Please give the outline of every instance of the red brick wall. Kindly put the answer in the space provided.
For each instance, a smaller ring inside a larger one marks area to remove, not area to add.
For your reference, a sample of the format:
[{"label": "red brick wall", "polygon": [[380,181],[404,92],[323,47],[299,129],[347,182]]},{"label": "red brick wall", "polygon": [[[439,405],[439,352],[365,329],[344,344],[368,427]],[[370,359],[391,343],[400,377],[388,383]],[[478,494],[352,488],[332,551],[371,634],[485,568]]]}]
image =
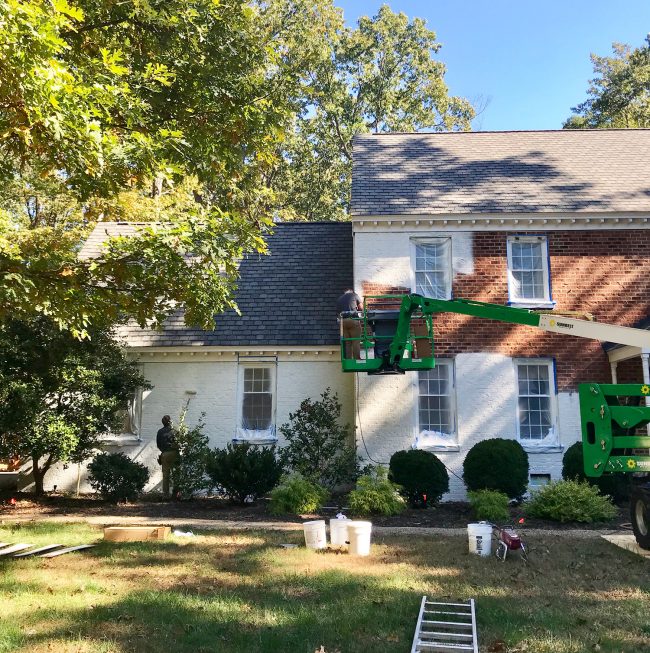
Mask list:
[{"label": "red brick wall", "polygon": [[[650,230],[603,231],[545,231],[548,238],[552,297],[557,302],[555,311],[581,311],[591,313],[599,321],[631,326],[650,314]],[[441,355],[475,352],[499,353],[514,357],[554,357],[556,361],[558,390],[572,390],[582,381],[611,382],[609,363],[600,343],[586,339],[542,332],[525,326],[511,325],[454,314],[441,314],[435,318],[436,352]],[[500,304],[508,302],[506,241],[508,232],[475,232],[473,236],[474,273],[470,274],[456,274],[453,283],[453,296]],[[370,280],[362,281],[364,294],[410,291],[405,288],[379,287]]]}]

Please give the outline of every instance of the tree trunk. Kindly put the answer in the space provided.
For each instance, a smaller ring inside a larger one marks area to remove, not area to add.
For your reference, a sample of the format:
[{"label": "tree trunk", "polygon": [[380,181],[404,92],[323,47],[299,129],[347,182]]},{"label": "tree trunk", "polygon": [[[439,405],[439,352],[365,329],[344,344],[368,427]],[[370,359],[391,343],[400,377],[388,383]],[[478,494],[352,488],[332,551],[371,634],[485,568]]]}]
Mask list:
[{"label": "tree trunk", "polygon": [[49,469],[52,463],[52,459],[48,458],[43,467],[39,467],[39,457],[33,455],[32,460],[32,474],[34,481],[34,492],[35,496],[43,496],[44,492],[44,476]]}]

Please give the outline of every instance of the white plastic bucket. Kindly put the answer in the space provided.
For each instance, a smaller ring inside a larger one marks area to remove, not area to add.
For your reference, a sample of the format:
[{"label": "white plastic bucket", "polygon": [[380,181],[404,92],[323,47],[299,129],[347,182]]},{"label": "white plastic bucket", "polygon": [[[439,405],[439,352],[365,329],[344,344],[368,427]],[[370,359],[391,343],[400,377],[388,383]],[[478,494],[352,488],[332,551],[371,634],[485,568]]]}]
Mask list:
[{"label": "white plastic bucket", "polygon": [[347,530],[349,545],[348,551],[351,555],[362,556],[367,556],[370,552],[370,547],[372,524],[366,521],[349,521],[347,525]]},{"label": "white plastic bucket", "polygon": [[477,523],[472,523],[467,526],[469,546],[469,552],[482,556],[488,556],[491,554],[492,532],[492,526],[485,522],[481,522]]},{"label": "white plastic bucket", "polygon": [[325,548],[327,544],[326,535],[326,526],[324,520],[316,520],[314,521],[304,522],[303,527],[306,547],[313,549],[321,549]]},{"label": "white plastic bucket", "polygon": [[346,519],[338,519],[330,519],[330,537],[331,545],[341,547],[347,546],[348,536],[348,525],[350,521]]}]

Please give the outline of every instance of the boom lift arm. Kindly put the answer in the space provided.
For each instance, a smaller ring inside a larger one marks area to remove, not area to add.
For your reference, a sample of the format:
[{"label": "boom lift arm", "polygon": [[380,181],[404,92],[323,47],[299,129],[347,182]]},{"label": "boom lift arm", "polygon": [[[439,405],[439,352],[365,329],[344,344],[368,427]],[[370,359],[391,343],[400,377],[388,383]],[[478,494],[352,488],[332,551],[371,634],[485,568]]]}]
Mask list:
[{"label": "boom lift arm", "polygon": [[[545,331],[641,347],[650,347],[650,331],[536,312],[529,310],[463,299],[445,300],[424,297],[420,294],[369,296],[364,301],[364,309],[361,317],[348,316],[361,322],[361,338],[342,338],[341,345],[343,371],[350,372],[366,371],[372,374],[393,374],[415,369],[432,369],[435,365],[433,354],[433,331],[432,316],[442,312],[469,315],[514,324],[520,324],[538,328]],[[374,310],[368,306],[368,300],[399,300],[400,304],[399,312]],[[361,361],[345,353],[352,349],[345,342],[359,341],[366,354]],[[414,335],[413,322],[418,320],[427,325],[426,335]],[[430,346],[420,348],[426,351],[424,356],[415,357],[418,341],[427,340]]]}]

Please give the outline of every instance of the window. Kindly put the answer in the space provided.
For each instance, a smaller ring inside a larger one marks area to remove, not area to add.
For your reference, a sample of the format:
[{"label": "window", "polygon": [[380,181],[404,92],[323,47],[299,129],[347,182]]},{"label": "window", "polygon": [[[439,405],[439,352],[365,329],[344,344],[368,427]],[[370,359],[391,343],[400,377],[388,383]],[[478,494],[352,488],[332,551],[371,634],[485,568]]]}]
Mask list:
[{"label": "window", "polygon": [[142,406],[144,393],[142,388],[138,388],[132,397],[124,402],[122,406],[116,411],[112,425],[106,425],[106,432],[100,436],[100,440],[104,443],[123,443],[135,438],[139,440],[141,436]]},{"label": "window", "polygon": [[424,296],[439,299],[450,299],[452,290],[451,285],[452,274],[451,269],[451,238],[440,238],[423,241],[414,241],[414,291]]},{"label": "window", "polygon": [[234,441],[248,441],[275,440],[275,403],[274,399],[275,379],[275,366],[248,363],[240,366],[239,379],[239,413],[237,434]]},{"label": "window", "polygon": [[438,360],[434,369],[418,372],[418,434],[416,438],[416,448],[433,448],[456,447],[455,418],[454,375],[453,361]]},{"label": "window", "polygon": [[533,491],[538,490],[547,485],[551,482],[551,475],[547,473],[541,473],[537,474],[530,474],[529,481],[529,491]]},{"label": "window", "polygon": [[271,368],[245,368],[244,373],[244,385],[242,403],[242,425],[243,429],[260,431],[267,430],[272,424],[272,411]]},{"label": "window", "polygon": [[521,360],[516,363],[518,384],[518,431],[520,440],[534,443],[543,441],[556,440],[555,435],[552,399],[554,395],[552,367],[552,361],[526,360]]},{"label": "window", "polygon": [[551,307],[555,304],[551,301],[550,290],[550,281],[548,259],[547,238],[542,236],[510,236],[507,241],[508,277],[509,296],[511,304],[518,304],[526,306],[538,306]]}]

